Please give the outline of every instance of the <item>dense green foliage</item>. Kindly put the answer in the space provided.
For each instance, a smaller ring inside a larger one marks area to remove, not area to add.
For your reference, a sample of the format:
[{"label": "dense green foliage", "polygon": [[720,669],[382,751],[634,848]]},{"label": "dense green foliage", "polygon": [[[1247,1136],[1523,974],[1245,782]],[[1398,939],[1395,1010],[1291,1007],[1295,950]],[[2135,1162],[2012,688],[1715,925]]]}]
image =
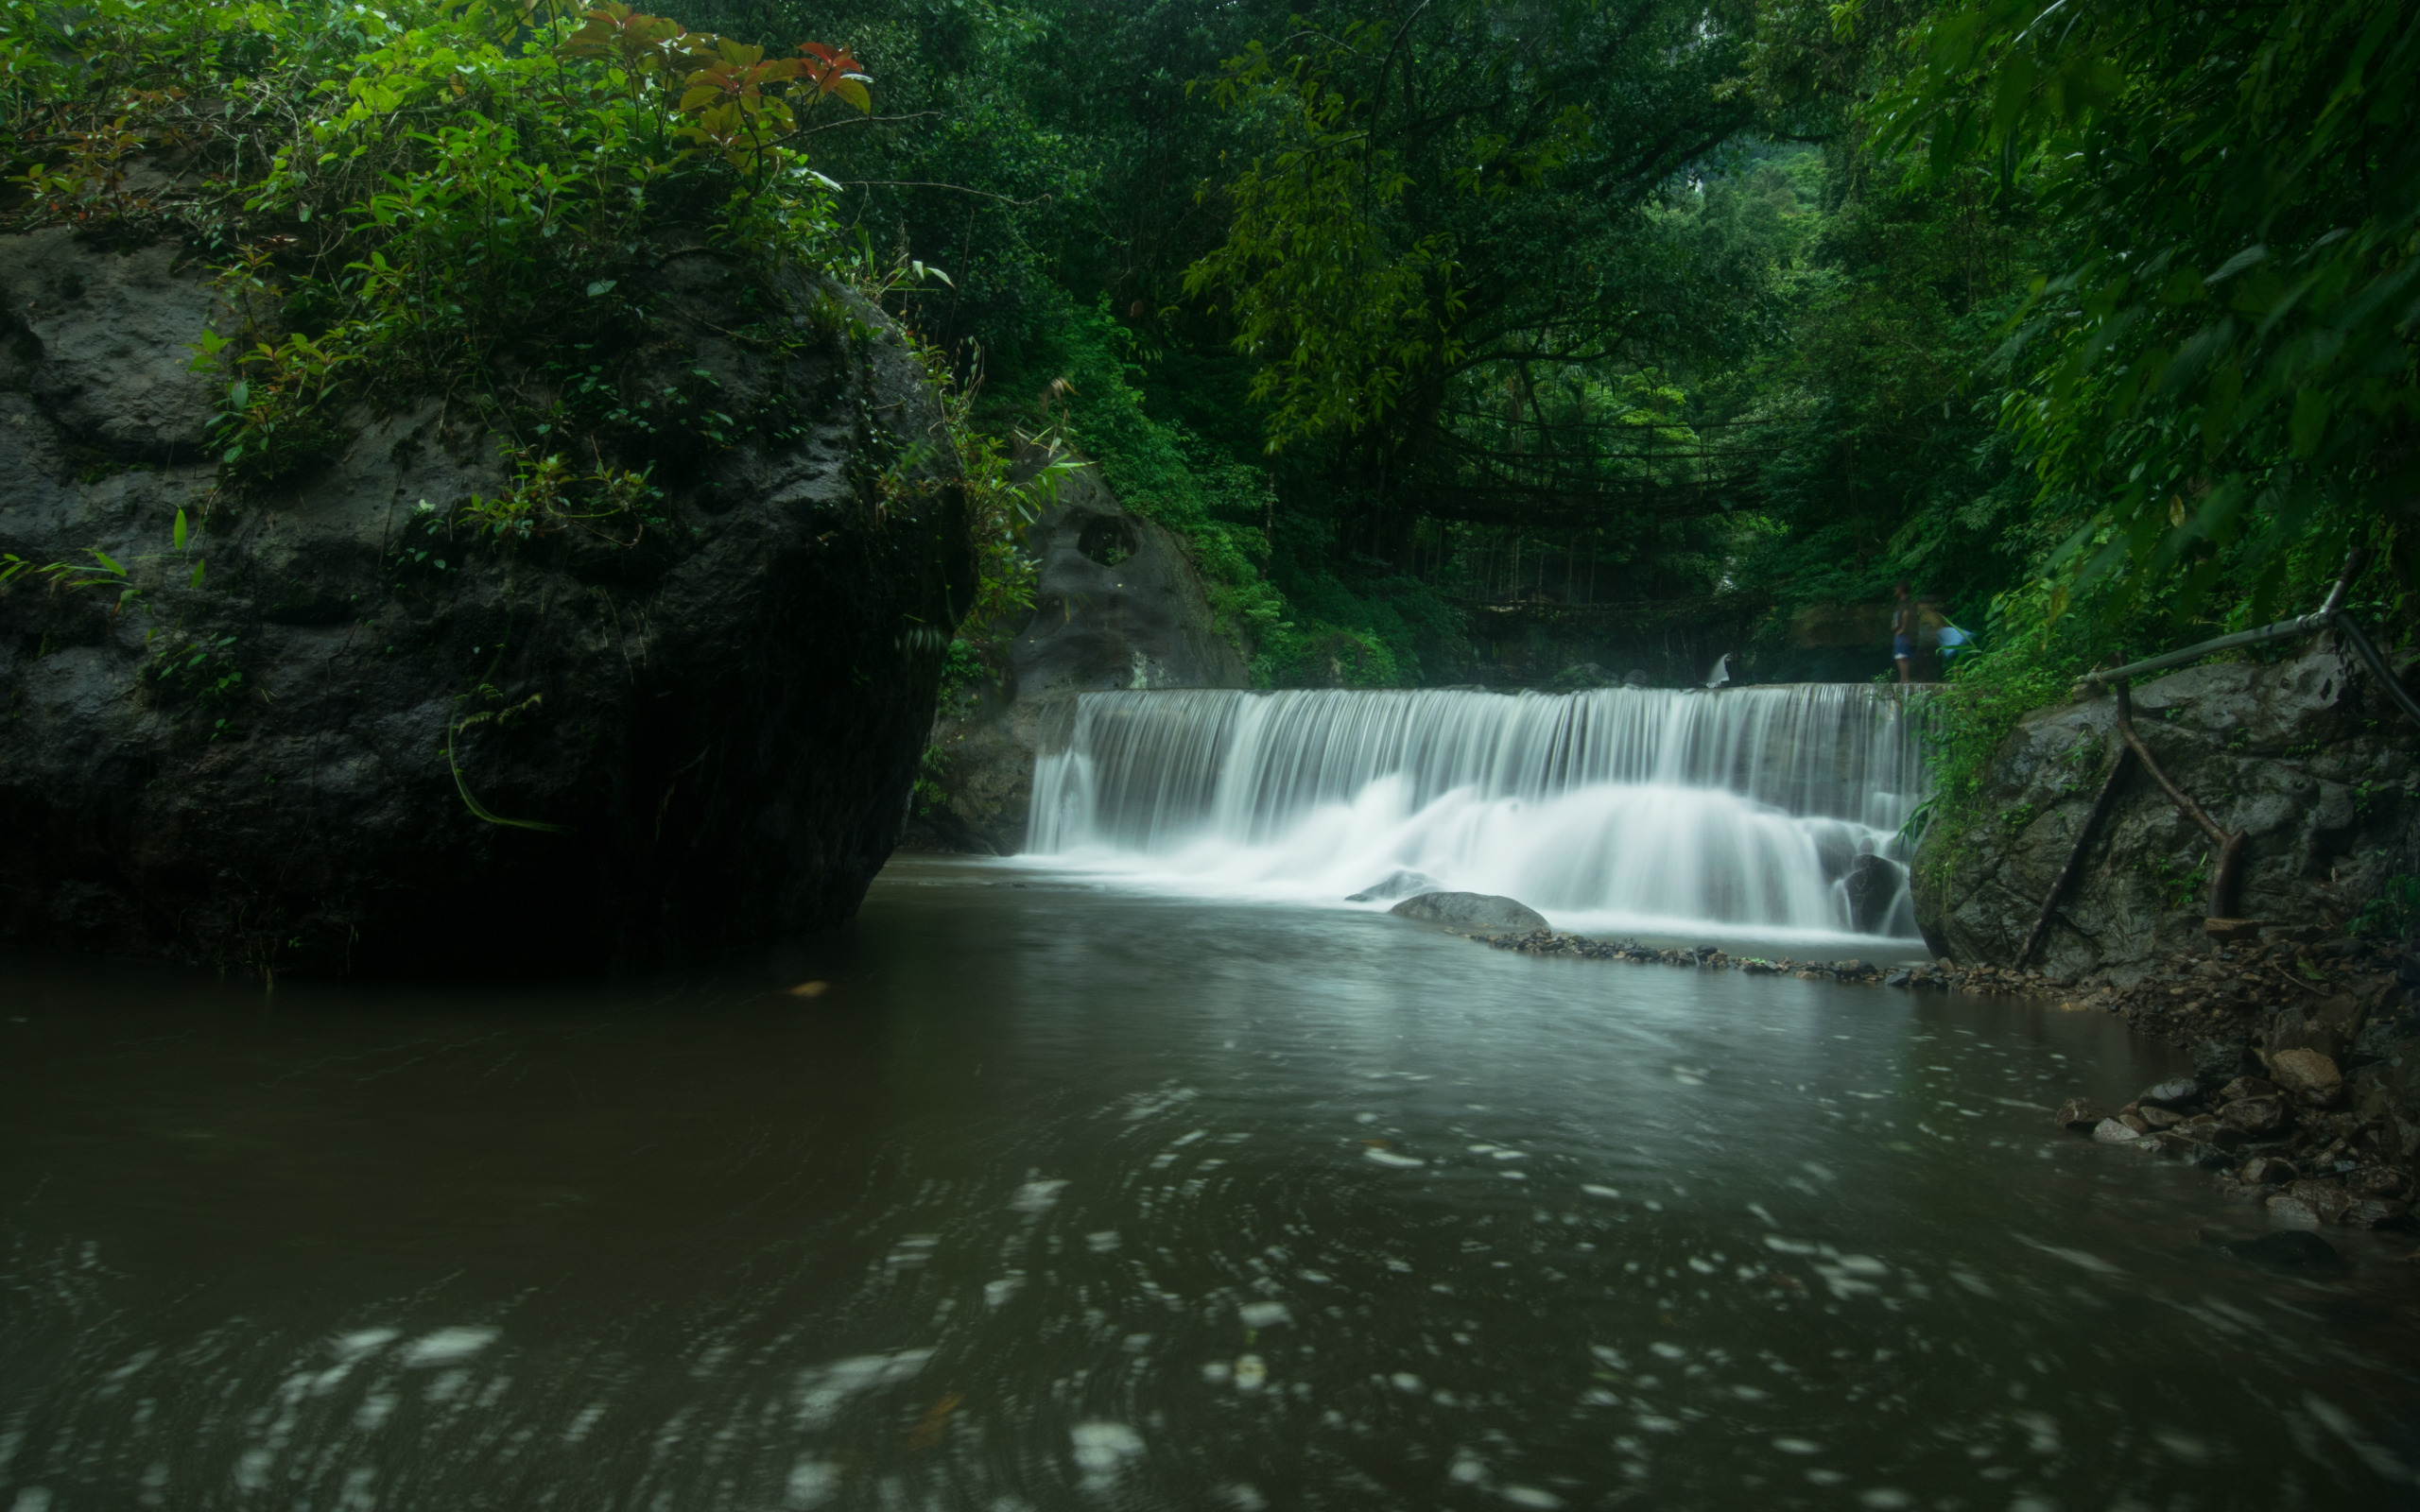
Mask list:
[{"label": "dense green foliage", "polygon": [[[2315,596],[2354,545],[2382,548],[2356,600],[2394,639],[2411,616],[2416,169],[2420,20],[2394,4],[2049,6],[2038,0],[1370,0],[1202,7],[1164,0],[666,0],[664,10],[711,42],[629,11],[472,5],[103,3],[80,11],[11,4],[1,61],[24,187],[11,211],[119,236],[174,227],[227,269],[230,469],[259,477],[310,466],[339,402],[409,373],[519,428],[525,484],[480,518],[500,531],[555,513],[642,520],[648,472],[729,424],[705,387],[627,393],[608,363],[552,361],[550,411],[522,403],[530,352],[608,349],[648,301],[654,259],[693,234],[757,266],[842,266],[906,318],[960,388],[965,455],[1003,500],[1018,438],[1071,438],[1130,505],[1181,531],[1257,678],[1273,682],[1585,681],[1575,662],[1691,676],[1727,648],[1768,675],[1872,676],[1889,665],[1873,610],[1906,577],[1986,640],[1943,707],[1952,792],[2010,718],[2086,665],[2256,620]],[[1012,499],[992,511],[993,612],[1017,605]],[[182,153],[204,167],[162,186],[144,162]]]}]

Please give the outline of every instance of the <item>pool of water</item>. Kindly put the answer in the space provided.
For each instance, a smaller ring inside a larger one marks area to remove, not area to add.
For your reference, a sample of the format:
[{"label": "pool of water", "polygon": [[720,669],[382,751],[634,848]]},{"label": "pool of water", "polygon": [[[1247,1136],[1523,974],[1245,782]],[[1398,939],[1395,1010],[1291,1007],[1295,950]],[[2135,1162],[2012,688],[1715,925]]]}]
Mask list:
[{"label": "pool of water", "polygon": [[2409,1242],[2336,1235],[2348,1263],[2319,1277],[2262,1271],[2201,1242],[2258,1228],[2196,1174],[2063,1135],[2047,1113],[2071,1092],[2118,1101],[2175,1065],[2106,1017],[2014,1002],[1501,954],[1384,916],[1130,894],[1024,866],[903,859],[883,876],[856,924],[742,968],[644,983],[432,988],[281,985],[274,996],[161,969],[51,957],[0,963],[0,1510],[130,1507],[736,1509],[1764,1507],[2009,1509],[2367,1507],[2413,1503],[2420,1399]]}]

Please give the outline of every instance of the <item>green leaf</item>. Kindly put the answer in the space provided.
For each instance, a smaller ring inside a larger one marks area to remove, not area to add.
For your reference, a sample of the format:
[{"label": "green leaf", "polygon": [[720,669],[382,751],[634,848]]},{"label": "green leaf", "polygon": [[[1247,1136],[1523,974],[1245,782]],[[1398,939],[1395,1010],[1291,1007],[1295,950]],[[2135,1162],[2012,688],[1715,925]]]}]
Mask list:
[{"label": "green leaf", "polygon": [[202,585],[206,562],[206,558],[196,558],[190,577],[189,587],[199,590]]},{"label": "green leaf", "polygon": [[188,537],[188,525],[186,512],[181,508],[176,513],[173,529],[173,543],[175,549],[182,551],[185,548]]},{"label": "green leaf", "polygon": [[2316,453],[2325,433],[2330,406],[2325,390],[2316,386],[2303,387],[2296,397],[2290,424],[2292,455],[2298,458],[2308,458]]},{"label": "green leaf", "polygon": [[586,295],[592,299],[600,297],[614,289],[618,281],[610,279],[592,282],[586,287]]}]

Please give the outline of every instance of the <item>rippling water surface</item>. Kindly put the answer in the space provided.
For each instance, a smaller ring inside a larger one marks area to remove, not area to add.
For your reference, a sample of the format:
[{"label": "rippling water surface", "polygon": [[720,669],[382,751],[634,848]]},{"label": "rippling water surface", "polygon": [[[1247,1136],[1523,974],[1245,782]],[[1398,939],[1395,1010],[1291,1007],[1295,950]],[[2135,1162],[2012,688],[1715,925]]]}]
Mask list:
[{"label": "rippling water surface", "polygon": [[171,972],[62,959],[0,961],[0,1507],[775,1509],[1735,1507],[2137,1509],[2410,1505],[2420,1446],[2409,1246],[2348,1236],[2349,1266],[2319,1280],[2262,1272],[2198,1242],[2200,1228],[2256,1229],[2194,1175],[2058,1135],[2047,1109],[2070,1091],[2117,1100],[2172,1067],[2101,1016],[1817,983],[1508,955],[1380,916],[1122,896],[1004,865],[897,863],[854,926],[756,970],[612,988],[282,988],[273,1001]]}]

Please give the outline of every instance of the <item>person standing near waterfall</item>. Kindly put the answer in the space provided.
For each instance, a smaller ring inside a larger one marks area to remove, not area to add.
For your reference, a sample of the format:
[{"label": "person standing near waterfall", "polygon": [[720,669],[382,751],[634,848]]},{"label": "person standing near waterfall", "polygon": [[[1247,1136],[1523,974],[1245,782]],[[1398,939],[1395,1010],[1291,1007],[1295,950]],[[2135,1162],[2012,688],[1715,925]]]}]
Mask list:
[{"label": "person standing near waterfall", "polygon": [[1909,581],[1903,579],[1894,586],[1895,604],[1892,620],[1893,652],[1900,684],[1912,682],[1917,614]]}]

